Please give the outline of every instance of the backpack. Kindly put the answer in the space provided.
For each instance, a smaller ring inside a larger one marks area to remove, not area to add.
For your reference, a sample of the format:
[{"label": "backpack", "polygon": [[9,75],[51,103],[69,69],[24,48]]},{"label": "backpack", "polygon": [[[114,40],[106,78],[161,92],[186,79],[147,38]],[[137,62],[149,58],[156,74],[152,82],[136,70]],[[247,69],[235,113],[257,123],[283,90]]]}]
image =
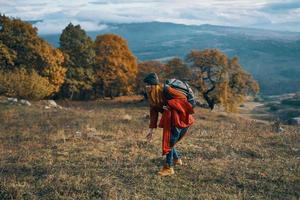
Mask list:
[{"label": "backpack", "polygon": [[190,86],[186,82],[176,79],[167,79],[164,84],[163,93],[166,99],[169,100],[173,98],[168,92],[167,87],[171,87],[183,93],[184,93],[187,98],[188,102],[192,105],[193,109],[196,105],[196,102],[194,94]]}]

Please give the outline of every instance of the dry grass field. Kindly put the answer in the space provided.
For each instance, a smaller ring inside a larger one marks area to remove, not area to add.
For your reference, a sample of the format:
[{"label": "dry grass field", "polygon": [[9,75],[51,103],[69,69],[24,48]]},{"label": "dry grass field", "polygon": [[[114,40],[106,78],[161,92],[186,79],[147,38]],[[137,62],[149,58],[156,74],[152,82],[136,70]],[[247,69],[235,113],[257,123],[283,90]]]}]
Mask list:
[{"label": "dry grass field", "polygon": [[299,199],[300,193],[300,127],[284,126],[285,131],[281,133],[275,133],[269,124],[229,114],[211,112],[197,107],[195,116],[196,121],[186,137],[181,141],[177,148],[182,154],[184,165],[175,168],[175,175],[168,177],[160,177],[156,175],[162,164],[161,148],[162,130],[156,130],[153,143],[146,143],[145,136],[148,125],[148,109],[146,105],[135,101],[125,99],[118,101],[110,101],[106,100],[89,102],[74,102],[62,101],[57,103],[68,109],[45,109],[40,102],[33,102],[32,106],[11,105],[4,103],[0,103],[0,199],[136,199],[140,200],[155,199],[278,199]]}]

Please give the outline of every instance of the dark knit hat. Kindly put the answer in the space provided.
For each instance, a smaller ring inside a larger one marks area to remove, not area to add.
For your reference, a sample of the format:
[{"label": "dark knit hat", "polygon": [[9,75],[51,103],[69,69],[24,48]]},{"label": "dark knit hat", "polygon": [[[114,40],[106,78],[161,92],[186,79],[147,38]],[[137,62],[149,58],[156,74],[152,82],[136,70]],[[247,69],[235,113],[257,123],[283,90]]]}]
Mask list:
[{"label": "dark knit hat", "polygon": [[159,80],[158,77],[156,73],[152,73],[148,74],[144,79],[144,81],[146,84],[153,85],[157,85],[159,84]]}]

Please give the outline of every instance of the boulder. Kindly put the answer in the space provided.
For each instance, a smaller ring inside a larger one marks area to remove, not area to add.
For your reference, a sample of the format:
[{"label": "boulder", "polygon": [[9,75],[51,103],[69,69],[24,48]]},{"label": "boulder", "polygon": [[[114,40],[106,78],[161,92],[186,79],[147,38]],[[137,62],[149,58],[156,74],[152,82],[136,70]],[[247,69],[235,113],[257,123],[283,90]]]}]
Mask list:
[{"label": "boulder", "polygon": [[56,102],[53,100],[49,100],[47,101],[48,105],[48,106],[53,107],[57,107],[58,106]]},{"label": "boulder", "polygon": [[63,107],[59,105],[53,100],[44,100],[40,101],[43,103],[45,109],[49,109],[53,108],[60,109],[65,109]]},{"label": "boulder", "polygon": [[27,100],[21,99],[20,102],[22,105],[31,106],[31,103]]},{"label": "boulder", "polygon": [[18,102],[18,99],[16,98],[7,98],[8,103],[9,102],[16,103]]}]

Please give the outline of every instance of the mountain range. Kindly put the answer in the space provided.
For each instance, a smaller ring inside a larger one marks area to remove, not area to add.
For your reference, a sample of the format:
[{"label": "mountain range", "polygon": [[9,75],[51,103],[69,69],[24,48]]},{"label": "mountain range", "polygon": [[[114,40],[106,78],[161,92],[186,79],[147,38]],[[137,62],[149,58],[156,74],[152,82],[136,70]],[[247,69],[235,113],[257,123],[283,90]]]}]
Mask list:
[{"label": "mountain range", "polygon": [[[206,24],[197,26],[158,22],[148,22],[146,23],[114,24],[108,24],[105,30],[88,32],[86,33],[94,39],[98,34],[112,33],[117,34],[127,39],[129,47],[140,61],[151,60],[156,60],[165,61],[173,57],[179,57],[184,59],[187,54],[192,50],[202,50],[208,48],[217,48],[230,57],[239,56],[241,65],[249,72],[250,72],[259,83],[261,88],[261,93],[265,95],[270,95],[287,93],[300,91],[300,33],[247,28],[235,27],[218,26]],[[45,34],[40,36],[56,47],[59,47],[59,38],[60,34]]]}]

